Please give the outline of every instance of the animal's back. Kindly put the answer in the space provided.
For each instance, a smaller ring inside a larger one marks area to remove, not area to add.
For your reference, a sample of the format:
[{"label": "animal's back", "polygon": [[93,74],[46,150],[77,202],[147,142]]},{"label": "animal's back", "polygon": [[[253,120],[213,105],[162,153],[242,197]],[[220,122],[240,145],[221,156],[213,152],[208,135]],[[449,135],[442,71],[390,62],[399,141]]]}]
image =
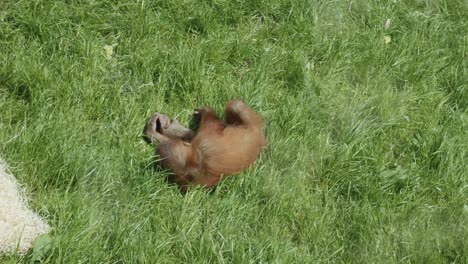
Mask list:
[{"label": "animal's back", "polygon": [[223,132],[215,136],[207,137],[205,141],[202,140],[200,146],[200,153],[203,157],[205,170],[211,174],[216,175],[226,175],[236,173],[252,164],[256,160],[265,144],[265,140],[262,129],[261,127],[237,126],[228,126]]}]

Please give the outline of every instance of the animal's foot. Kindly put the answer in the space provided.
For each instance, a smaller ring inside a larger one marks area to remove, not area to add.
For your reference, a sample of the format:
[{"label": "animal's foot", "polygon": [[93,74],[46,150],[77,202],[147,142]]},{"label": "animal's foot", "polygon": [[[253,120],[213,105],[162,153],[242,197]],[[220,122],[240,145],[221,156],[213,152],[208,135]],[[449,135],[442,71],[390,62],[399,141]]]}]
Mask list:
[{"label": "animal's foot", "polygon": [[162,114],[155,112],[151,117],[146,124],[144,133],[145,135],[144,139],[149,143],[152,143],[155,139],[155,135],[160,134],[161,134],[163,130],[169,127],[171,123],[171,120],[166,116]]},{"label": "animal's foot", "polygon": [[247,105],[242,100],[238,99],[237,100],[233,100],[228,103],[227,108],[230,109],[231,112],[235,114],[240,115],[243,110],[244,110]]}]

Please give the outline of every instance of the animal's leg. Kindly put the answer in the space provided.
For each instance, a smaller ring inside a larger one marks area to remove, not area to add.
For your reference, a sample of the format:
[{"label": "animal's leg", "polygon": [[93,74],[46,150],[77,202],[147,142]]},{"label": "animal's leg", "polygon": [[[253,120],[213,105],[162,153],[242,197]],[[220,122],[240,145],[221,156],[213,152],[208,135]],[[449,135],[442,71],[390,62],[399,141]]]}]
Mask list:
[{"label": "animal's leg", "polygon": [[226,104],[225,108],[226,120],[227,125],[253,125],[253,124],[257,125],[262,123],[261,119],[256,112],[253,111],[246,103],[241,100],[232,100]]}]

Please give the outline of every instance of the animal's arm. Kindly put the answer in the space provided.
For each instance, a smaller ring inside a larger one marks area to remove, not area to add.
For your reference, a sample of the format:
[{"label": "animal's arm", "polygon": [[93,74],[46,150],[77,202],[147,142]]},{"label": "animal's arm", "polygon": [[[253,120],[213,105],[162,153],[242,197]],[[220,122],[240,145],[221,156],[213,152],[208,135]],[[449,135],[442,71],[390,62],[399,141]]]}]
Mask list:
[{"label": "animal's arm", "polygon": [[156,132],[160,134],[174,139],[181,139],[185,141],[189,141],[195,136],[195,132],[183,126],[175,119],[171,119],[165,115],[158,113],[154,113],[152,117],[149,120],[145,127],[144,132],[145,135],[144,138],[149,144],[157,140],[158,135],[155,135]]},{"label": "animal's arm", "polygon": [[225,123],[220,119],[219,118],[216,113],[212,108],[206,107],[201,107],[196,109],[195,108],[194,118],[195,122],[199,124],[198,132],[196,133],[215,132],[222,132],[222,131],[225,127]]},{"label": "animal's arm", "polygon": [[181,139],[188,142],[194,137],[195,133],[194,131],[181,125],[177,120],[173,119],[170,125],[166,128],[161,129],[161,133],[175,139]]},{"label": "animal's arm", "polygon": [[200,174],[202,175],[195,176],[192,181],[191,184],[195,186],[200,186],[204,187],[209,188],[213,187],[219,183],[221,179],[221,177],[208,174]]}]

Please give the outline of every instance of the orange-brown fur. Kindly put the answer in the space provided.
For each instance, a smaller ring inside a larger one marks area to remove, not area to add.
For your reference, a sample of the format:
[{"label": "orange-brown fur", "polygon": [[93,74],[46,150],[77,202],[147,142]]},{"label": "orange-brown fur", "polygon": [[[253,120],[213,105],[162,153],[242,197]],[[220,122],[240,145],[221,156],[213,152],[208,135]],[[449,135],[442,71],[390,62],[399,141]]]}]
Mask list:
[{"label": "orange-brown fur", "polygon": [[[214,110],[208,107],[198,108],[195,113],[195,120],[200,123],[196,133],[180,125],[176,120],[158,119],[157,113],[150,119],[145,129],[145,136],[149,142],[157,141],[159,143],[156,151],[159,156],[162,167],[170,170],[174,173],[170,177],[171,181],[177,183],[184,193],[190,185],[212,187],[219,183],[222,177],[239,172],[253,163],[258,157],[266,142],[263,130],[263,122],[259,115],[241,100],[233,100],[225,106],[225,121],[219,119]],[[163,122],[162,126],[156,122]]]}]

